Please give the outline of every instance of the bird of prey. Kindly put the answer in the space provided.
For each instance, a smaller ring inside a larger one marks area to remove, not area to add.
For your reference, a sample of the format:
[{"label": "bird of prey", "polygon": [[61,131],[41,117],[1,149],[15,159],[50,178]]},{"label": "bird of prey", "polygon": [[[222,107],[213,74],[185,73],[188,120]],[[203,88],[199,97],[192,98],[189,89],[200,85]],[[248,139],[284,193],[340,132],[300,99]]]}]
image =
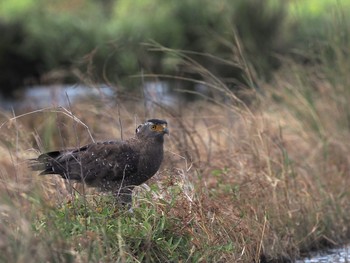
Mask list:
[{"label": "bird of prey", "polygon": [[164,135],[169,133],[166,121],[157,119],[150,119],[137,127],[135,136],[126,140],[107,141],[94,143],[75,149],[48,152],[42,154],[35,159],[31,159],[30,167],[34,170],[41,171],[40,175],[55,174],[60,175],[63,179],[72,180],[84,183],[88,186],[96,187],[103,191],[112,191],[115,195],[119,203],[130,206],[132,201],[132,192],[134,187],[143,183],[149,179],[158,171],[163,159],[163,149]]}]

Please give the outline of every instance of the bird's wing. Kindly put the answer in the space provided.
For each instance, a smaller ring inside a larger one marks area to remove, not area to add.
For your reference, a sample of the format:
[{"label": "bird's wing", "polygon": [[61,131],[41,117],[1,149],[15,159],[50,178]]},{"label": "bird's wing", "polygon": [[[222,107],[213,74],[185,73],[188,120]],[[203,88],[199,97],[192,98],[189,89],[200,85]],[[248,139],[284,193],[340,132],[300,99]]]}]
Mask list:
[{"label": "bird's wing", "polygon": [[60,151],[55,151],[42,154],[35,160],[34,159],[31,165],[33,170],[42,170],[41,175],[50,174],[59,174],[64,178],[87,182],[97,180],[105,179],[109,181],[117,181],[137,172],[140,153],[134,147],[123,141],[109,141],[107,142],[101,142],[87,145],[77,149]]},{"label": "bird's wing", "polygon": [[87,181],[97,179],[105,179],[109,181],[115,181],[123,179],[129,175],[137,172],[139,159],[139,152],[135,148],[124,142],[117,141],[115,142],[111,142],[99,143],[91,145],[81,154],[81,161],[85,179]]}]

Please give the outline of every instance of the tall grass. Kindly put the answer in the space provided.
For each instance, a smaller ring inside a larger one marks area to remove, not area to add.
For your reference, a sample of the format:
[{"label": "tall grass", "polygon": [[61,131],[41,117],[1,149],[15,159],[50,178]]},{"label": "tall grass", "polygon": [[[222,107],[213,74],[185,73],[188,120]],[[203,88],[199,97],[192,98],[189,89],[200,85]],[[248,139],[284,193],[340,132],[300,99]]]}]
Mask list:
[{"label": "tall grass", "polygon": [[[263,93],[255,93],[249,108],[218,79],[208,73],[206,83],[217,96],[185,105],[178,110],[154,104],[154,116],[146,116],[142,98],[119,99],[115,105],[83,102],[66,109],[60,108],[41,110],[18,116],[1,112],[0,164],[0,257],[1,261],[22,262],[253,262],[275,260],[293,260],[311,250],[340,245],[349,240],[350,198],[348,189],[350,161],[349,118],[350,114],[348,85],[350,78],[344,69],[350,64],[342,52],[334,45],[334,58],[338,63],[331,63],[325,59],[320,63],[301,65],[286,59],[270,83],[258,82]],[[120,210],[111,196],[66,183],[54,176],[40,177],[27,169],[25,160],[38,154],[33,149],[47,150],[80,146],[94,140],[117,138],[132,136],[135,126],[146,117],[160,117],[168,120],[172,136],[166,138],[166,157],[160,172],[144,186],[137,188],[133,214]]]}]

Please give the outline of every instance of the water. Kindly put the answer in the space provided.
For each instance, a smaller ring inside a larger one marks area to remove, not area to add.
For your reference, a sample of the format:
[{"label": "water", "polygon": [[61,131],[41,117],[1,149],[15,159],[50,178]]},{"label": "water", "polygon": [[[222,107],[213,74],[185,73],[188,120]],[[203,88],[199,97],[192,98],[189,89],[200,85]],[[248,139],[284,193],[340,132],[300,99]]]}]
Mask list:
[{"label": "water", "polygon": [[296,261],[296,263],[345,263],[350,262],[350,246],[338,249],[330,249],[323,253],[318,253],[313,256],[310,258],[308,258],[301,260]]},{"label": "water", "polygon": [[49,86],[31,86],[24,89],[19,98],[11,99],[0,99],[0,108],[6,110],[10,110],[14,109],[19,110],[28,108],[35,109],[44,108],[54,106],[61,106],[66,107],[80,99],[93,98],[114,98],[114,90],[106,85],[100,85],[93,88],[82,85],[51,85]]},{"label": "water", "polygon": [[[0,108],[6,110],[20,110],[29,108],[33,110],[43,108],[59,106],[67,107],[72,104],[81,99],[86,99],[88,98],[97,101],[111,102],[116,101],[116,95],[115,88],[103,84],[90,87],[83,85],[70,85],[61,84],[57,85],[41,86],[42,85],[26,87],[22,92],[19,98],[13,99],[2,99],[0,95]],[[142,90],[147,107],[151,108],[156,104],[170,106],[176,105],[178,101],[178,96],[171,92],[170,89],[169,83],[160,81],[154,82],[150,81],[143,84]]]}]

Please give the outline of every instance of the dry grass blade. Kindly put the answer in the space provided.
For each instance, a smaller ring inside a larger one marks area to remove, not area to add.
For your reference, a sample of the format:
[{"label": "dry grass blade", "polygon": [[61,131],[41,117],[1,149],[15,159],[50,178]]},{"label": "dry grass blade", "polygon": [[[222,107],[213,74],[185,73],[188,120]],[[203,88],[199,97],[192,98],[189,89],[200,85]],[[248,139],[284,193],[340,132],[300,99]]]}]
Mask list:
[{"label": "dry grass blade", "polygon": [[75,122],[83,126],[87,131],[89,135],[92,142],[96,142],[95,141],[92,135],[88,126],[84,123],[70,111],[67,109],[61,106],[53,108],[51,107],[50,107],[42,109],[36,110],[19,115],[11,118],[7,120],[0,125],[0,130],[5,125],[23,117],[26,117],[34,114],[46,112],[62,114],[68,117],[74,121]]}]

